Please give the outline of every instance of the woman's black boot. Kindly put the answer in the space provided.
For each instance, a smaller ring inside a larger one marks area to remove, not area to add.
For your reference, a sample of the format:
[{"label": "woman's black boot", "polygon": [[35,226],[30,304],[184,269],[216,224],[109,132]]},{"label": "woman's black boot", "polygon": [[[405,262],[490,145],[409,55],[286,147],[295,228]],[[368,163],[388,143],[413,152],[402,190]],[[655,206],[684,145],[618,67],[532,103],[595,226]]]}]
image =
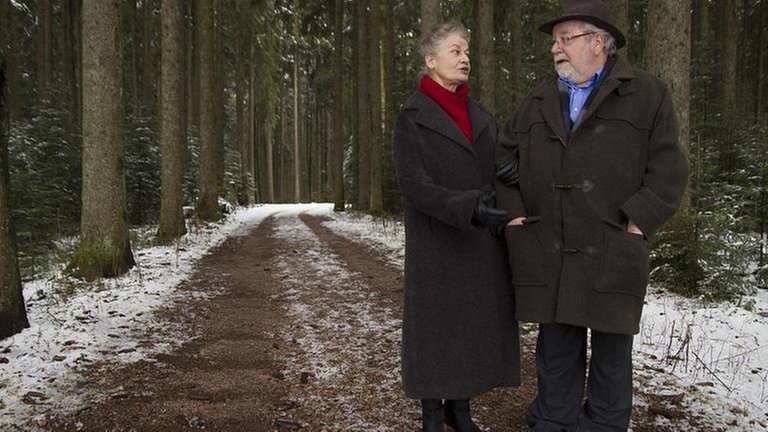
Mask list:
[{"label": "woman's black boot", "polygon": [[472,420],[470,413],[469,399],[462,399],[458,400],[445,400],[445,424],[452,428],[458,432],[481,432],[481,430]]},{"label": "woman's black boot", "polygon": [[442,400],[438,399],[422,399],[422,427],[424,432],[443,432],[444,428],[443,426],[445,419],[444,409]]}]

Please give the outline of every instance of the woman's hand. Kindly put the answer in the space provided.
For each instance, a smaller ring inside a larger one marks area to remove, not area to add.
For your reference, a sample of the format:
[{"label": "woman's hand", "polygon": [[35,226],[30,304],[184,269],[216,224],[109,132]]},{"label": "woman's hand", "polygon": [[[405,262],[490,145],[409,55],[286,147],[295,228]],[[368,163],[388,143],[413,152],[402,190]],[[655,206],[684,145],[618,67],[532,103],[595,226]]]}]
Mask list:
[{"label": "woman's hand", "polygon": [[498,170],[495,175],[496,179],[503,184],[508,187],[513,187],[518,185],[519,181],[519,168],[517,160],[514,159],[504,162],[500,165]]},{"label": "woman's hand", "polygon": [[513,219],[506,225],[509,226],[519,226],[523,225],[526,218],[527,217],[518,217]]},{"label": "woman's hand", "polygon": [[483,188],[472,216],[472,224],[481,227],[492,227],[503,226],[509,219],[508,213],[502,209],[495,208],[495,191],[489,186]]}]

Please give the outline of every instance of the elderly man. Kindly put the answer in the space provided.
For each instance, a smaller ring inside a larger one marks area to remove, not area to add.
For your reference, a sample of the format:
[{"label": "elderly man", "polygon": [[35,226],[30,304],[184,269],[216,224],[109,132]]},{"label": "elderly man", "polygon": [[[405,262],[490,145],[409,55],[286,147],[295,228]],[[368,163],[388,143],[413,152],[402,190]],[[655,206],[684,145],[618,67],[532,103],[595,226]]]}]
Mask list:
[{"label": "elderly man", "polygon": [[[626,43],[624,35],[615,27],[609,6],[602,0],[565,0],[561,14],[539,28],[552,36],[551,52],[559,79],[542,84],[525,97],[502,132],[497,149],[497,205],[514,218],[504,230],[510,257],[518,320],[539,323],[536,357],[538,372],[538,394],[528,410],[527,421],[532,431],[610,431],[627,429],[632,407],[632,335],[637,333],[648,279],[647,240],[677,211],[686,186],[687,162],[678,141],[678,128],[669,90],[658,78],[634,68],[615,51]],[[588,332],[591,336],[591,356],[584,404]]]}]

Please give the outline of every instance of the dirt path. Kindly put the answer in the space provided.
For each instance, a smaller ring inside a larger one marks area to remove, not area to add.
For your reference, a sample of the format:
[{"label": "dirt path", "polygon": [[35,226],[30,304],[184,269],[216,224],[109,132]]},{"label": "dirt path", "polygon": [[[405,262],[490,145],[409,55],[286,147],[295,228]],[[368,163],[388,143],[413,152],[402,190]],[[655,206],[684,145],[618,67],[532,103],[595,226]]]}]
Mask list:
[{"label": "dirt path", "polygon": [[[200,262],[195,275],[179,289],[198,291],[207,287],[224,287],[223,294],[208,300],[193,300],[171,307],[162,313],[166,320],[184,324],[196,337],[171,354],[127,366],[95,365],[85,378],[85,384],[97,396],[90,405],[71,415],[50,415],[42,426],[51,431],[176,431],[201,429],[219,431],[417,431],[420,417],[418,402],[405,399],[400,388],[399,368],[402,273],[370,249],[335,234],[314,217],[277,216],[269,218],[249,235],[227,241]],[[523,388],[496,390],[473,401],[473,416],[487,431],[523,431],[523,413],[535,390],[535,373],[531,359],[532,337],[524,337]]]}]

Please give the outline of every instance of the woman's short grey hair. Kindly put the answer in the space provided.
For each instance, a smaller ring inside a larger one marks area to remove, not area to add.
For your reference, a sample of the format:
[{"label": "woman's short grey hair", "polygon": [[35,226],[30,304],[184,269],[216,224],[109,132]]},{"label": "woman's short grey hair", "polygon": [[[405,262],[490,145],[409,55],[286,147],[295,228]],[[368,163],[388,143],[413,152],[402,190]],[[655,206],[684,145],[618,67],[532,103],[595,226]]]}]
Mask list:
[{"label": "woman's short grey hair", "polygon": [[585,33],[593,33],[602,35],[604,40],[604,49],[605,54],[609,56],[617,53],[617,51],[615,38],[607,31],[587,22],[581,22],[580,27],[581,31]]},{"label": "woman's short grey hair", "polygon": [[[442,42],[449,36],[454,35],[461,37],[469,43],[470,41],[470,34],[464,25],[456,21],[451,21],[439,25],[435,27],[421,38],[418,45],[418,52],[423,60],[429,55],[436,55]],[[428,69],[424,63],[420,70],[419,77],[428,74]]]}]

